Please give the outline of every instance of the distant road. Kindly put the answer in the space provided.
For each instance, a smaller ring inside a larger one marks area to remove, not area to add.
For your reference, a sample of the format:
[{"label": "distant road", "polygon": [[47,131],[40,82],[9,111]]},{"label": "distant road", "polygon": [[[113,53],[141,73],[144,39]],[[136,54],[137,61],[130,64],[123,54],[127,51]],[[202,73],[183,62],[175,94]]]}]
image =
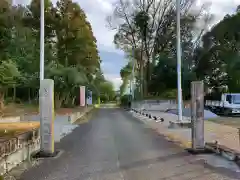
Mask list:
[{"label": "distant road", "polygon": [[[47,159],[40,165],[27,171],[22,175],[21,180],[218,180],[222,179],[227,180],[236,180],[240,178],[240,175],[234,171],[221,167],[217,168],[205,162],[202,156],[194,156],[189,154],[181,148],[166,140],[137,119],[135,119],[119,108],[112,109],[100,109],[96,114],[91,121],[78,127],[70,134],[62,139],[60,143],[56,144],[56,148],[63,150],[63,154],[58,159]],[[217,158],[213,157],[213,163],[217,162]]]}]

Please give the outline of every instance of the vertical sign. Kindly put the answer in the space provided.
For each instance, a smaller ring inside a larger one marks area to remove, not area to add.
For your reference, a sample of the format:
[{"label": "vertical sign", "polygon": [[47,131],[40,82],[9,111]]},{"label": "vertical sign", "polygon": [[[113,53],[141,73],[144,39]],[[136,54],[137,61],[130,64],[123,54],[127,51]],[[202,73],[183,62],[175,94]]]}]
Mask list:
[{"label": "vertical sign", "polygon": [[87,99],[87,103],[88,105],[92,105],[92,91],[89,91],[89,94]]},{"label": "vertical sign", "polygon": [[191,83],[191,112],[192,130],[192,148],[195,150],[199,150],[204,149],[205,144],[204,139],[204,85],[203,81],[196,81]]},{"label": "vertical sign", "polygon": [[85,106],[85,86],[80,86],[80,106]]},{"label": "vertical sign", "polygon": [[40,100],[39,102],[40,108],[40,115],[41,131],[40,129],[41,137],[41,150],[43,153],[50,154],[54,153],[54,106],[54,81],[50,79],[43,79],[45,80],[41,80],[40,92],[39,96]]}]

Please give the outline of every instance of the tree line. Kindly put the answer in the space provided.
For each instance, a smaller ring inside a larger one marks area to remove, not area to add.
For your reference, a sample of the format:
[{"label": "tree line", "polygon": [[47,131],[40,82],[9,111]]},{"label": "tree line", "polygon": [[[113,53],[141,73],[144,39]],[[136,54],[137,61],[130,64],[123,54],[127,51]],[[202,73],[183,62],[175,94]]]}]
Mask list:
[{"label": "tree line", "polygon": [[[57,108],[62,107],[72,107],[77,103],[79,94],[79,86],[84,85],[87,89],[93,91],[93,99],[108,90],[109,93],[113,93],[113,87],[111,83],[105,79],[100,66],[101,62],[98,51],[96,38],[94,37],[91,25],[87,20],[86,15],[78,3],[72,2],[72,0],[58,0],[54,6],[50,0],[45,0],[45,55],[45,78],[54,79],[54,91],[55,105]],[[26,6],[19,5],[15,6],[9,4],[7,0],[2,0],[0,3],[0,111],[7,102],[20,102],[38,103],[39,83],[40,45],[40,0],[32,0],[30,4]]]},{"label": "tree line", "polygon": [[[176,1],[172,0],[136,0],[132,1],[128,0],[117,0],[114,11],[107,19],[110,28],[116,30],[114,41],[117,47],[123,50],[128,58],[128,64],[122,68],[120,74],[123,82],[120,88],[122,94],[126,89],[132,76],[132,67],[135,62],[135,96],[142,98],[152,96],[177,97],[177,76],[176,27]],[[200,7],[196,7],[196,0],[181,0],[181,18],[182,72],[182,79],[183,97],[187,100],[190,96],[190,82],[196,80],[203,80],[206,88],[206,92],[210,92],[213,94],[217,94],[228,91],[231,92],[240,92],[239,80],[240,66],[239,47],[240,43],[239,34],[240,14],[239,7],[236,7],[235,13],[231,15],[227,15],[219,22],[209,29],[214,17],[209,11],[210,4],[204,4]]]}]

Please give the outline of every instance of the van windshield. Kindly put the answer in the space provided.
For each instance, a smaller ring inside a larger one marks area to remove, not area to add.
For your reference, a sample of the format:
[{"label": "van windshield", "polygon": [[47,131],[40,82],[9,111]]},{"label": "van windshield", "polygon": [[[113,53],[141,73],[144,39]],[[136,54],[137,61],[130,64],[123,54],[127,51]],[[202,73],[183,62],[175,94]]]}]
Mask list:
[{"label": "van windshield", "polygon": [[232,95],[233,104],[240,104],[240,95]]}]

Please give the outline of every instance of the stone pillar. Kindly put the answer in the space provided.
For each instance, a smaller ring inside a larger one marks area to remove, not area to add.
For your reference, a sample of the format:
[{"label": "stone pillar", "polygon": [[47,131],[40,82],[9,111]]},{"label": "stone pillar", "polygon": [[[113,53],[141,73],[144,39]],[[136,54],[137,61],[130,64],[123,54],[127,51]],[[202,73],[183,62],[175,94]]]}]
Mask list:
[{"label": "stone pillar", "polygon": [[84,107],[85,105],[86,98],[85,91],[85,86],[80,86],[80,106]]},{"label": "stone pillar", "polygon": [[39,100],[40,110],[40,120],[41,126],[40,130],[41,142],[41,152],[45,154],[53,154],[54,152],[54,121],[55,117],[54,110],[54,81],[50,79],[45,79],[40,82],[41,83],[40,88],[40,93],[39,97],[40,101]]},{"label": "stone pillar", "polygon": [[201,150],[203,150],[205,146],[204,137],[204,85],[203,81],[195,81],[191,83],[191,112],[192,132],[192,149],[196,151]]}]

